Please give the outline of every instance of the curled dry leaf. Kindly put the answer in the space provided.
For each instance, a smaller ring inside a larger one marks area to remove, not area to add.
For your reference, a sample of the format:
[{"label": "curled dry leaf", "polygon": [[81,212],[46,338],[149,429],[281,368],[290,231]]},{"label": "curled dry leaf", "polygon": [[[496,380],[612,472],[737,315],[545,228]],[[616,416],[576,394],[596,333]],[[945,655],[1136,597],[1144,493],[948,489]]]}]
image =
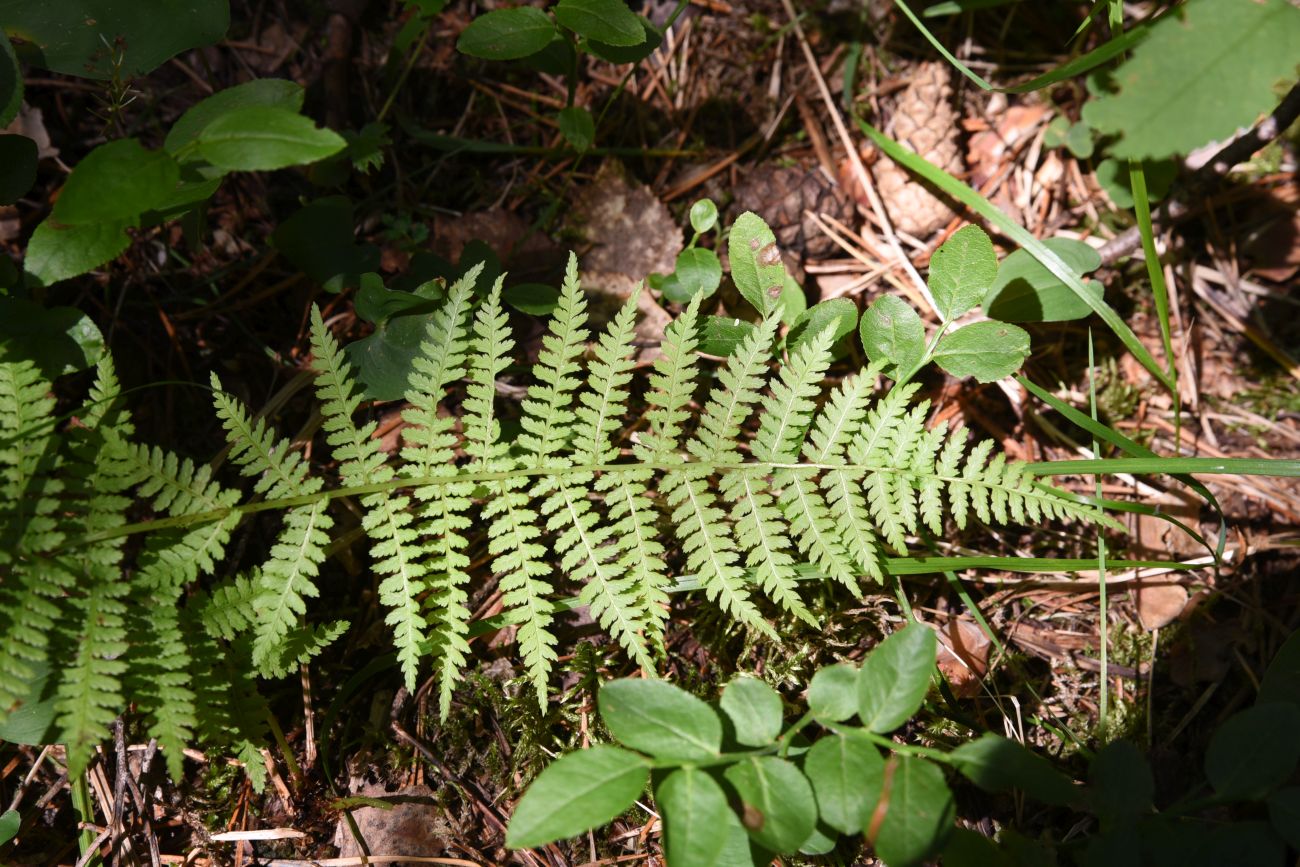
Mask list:
[{"label": "curled dry leaf", "polygon": [[939,641],[937,664],[959,698],[967,698],[977,693],[981,682],[988,671],[992,643],[981,627],[971,619],[963,616],[950,619],[936,630]]}]

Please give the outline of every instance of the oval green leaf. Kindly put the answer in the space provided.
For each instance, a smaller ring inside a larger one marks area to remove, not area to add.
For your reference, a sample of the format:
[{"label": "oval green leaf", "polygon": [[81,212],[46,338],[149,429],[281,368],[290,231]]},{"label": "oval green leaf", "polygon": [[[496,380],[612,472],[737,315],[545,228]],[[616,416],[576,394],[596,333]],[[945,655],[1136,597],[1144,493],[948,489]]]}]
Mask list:
[{"label": "oval green leaf", "polygon": [[1205,758],[1206,774],[1215,791],[1224,798],[1243,800],[1261,798],[1288,778],[1300,760],[1300,738],[1295,737],[1300,728],[1300,708],[1287,703],[1264,703],[1238,713],[1227,719],[1215,732],[1210,741]]},{"label": "oval green leaf", "polygon": [[474,19],[461,34],[455,47],[463,54],[488,60],[511,60],[523,58],[541,51],[550,43],[556,32],[551,18],[543,11],[534,7],[524,6],[515,8],[494,10]]},{"label": "oval green leaf", "polygon": [[1153,775],[1145,756],[1129,741],[1115,741],[1103,748],[1093,759],[1089,768],[1089,795],[1094,812],[1100,817],[1103,828],[1117,827],[1128,823],[1152,809],[1155,789]]},{"label": "oval green leaf", "polygon": [[722,788],[710,774],[698,768],[688,766],[673,771],[656,787],[655,798],[664,822],[664,854],[668,864],[712,867],[719,862],[735,821]]},{"label": "oval green leaf", "polygon": [[695,232],[702,233],[710,231],[717,225],[718,217],[718,210],[716,205],[711,199],[706,198],[698,200],[692,204],[689,214],[690,224]]},{"label": "oval green leaf", "polygon": [[773,232],[759,216],[751,211],[740,215],[731,226],[728,242],[728,252],[732,279],[741,295],[765,317],[771,312],[785,290],[786,273]]},{"label": "oval green leaf", "polygon": [[698,351],[705,354],[724,358],[732,354],[741,343],[755,330],[756,326],[752,323],[726,317],[708,316],[701,321]]},{"label": "oval green leaf", "polygon": [[185,146],[195,141],[203,130],[216,119],[232,111],[251,106],[271,106],[295,113],[301,110],[304,98],[304,89],[295,82],[284,79],[271,78],[254,80],[219,91],[190,107],[171,127],[164,142],[164,149],[174,155]]},{"label": "oval green leaf", "polygon": [[921,360],[925,351],[925,329],[916,311],[902,299],[892,295],[884,295],[872,302],[863,315],[859,328],[859,332],[867,357],[872,360],[889,362],[901,370],[908,370]]},{"label": "oval green leaf", "polygon": [[561,0],[553,9],[556,19],[560,24],[587,39],[617,47],[640,46],[646,41],[647,35],[640,20],[621,0]]},{"label": "oval green leaf", "polygon": [[825,667],[816,672],[809,685],[807,698],[809,710],[817,719],[832,722],[844,721],[856,714],[858,709],[858,668],[846,662]]},{"label": "oval green leaf", "polygon": [[228,112],[210,122],[197,136],[199,152],[210,164],[229,171],[267,171],[315,162],[337,153],[346,147],[346,141],[333,131],[319,128],[308,118],[283,108],[265,105],[251,105]]},{"label": "oval green leaf", "polygon": [[[1088,304],[1026,250],[1018,249],[1007,256],[999,268],[996,278],[983,298],[982,305],[987,315],[998,320],[1014,322],[1068,321],[1087,317],[1092,311]],[[1077,274],[1082,275],[1096,270],[1101,264],[1100,255],[1089,244],[1069,238],[1050,238],[1042,242]],[[1082,285],[1098,299],[1102,297],[1104,287],[1096,281],[1084,281]]]},{"label": "oval green leaf", "polygon": [[1057,806],[1069,804],[1077,799],[1077,791],[1068,777],[1060,773],[1045,759],[1031,752],[1018,742],[987,732],[978,739],[964,743],[950,754],[951,761],[958,771],[986,791],[997,792],[1019,789],[1040,802]]},{"label": "oval green leaf", "polygon": [[83,370],[96,364],[104,351],[104,341],[102,333],[90,317],[74,307],[55,307],[47,308],[22,298],[0,296],[0,360],[15,362],[25,359],[33,361],[46,379],[52,380],[65,374]]},{"label": "oval green leaf", "polygon": [[814,744],[804,758],[803,768],[814,790],[821,820],[832,828],[844,834],[857,834],[863,829],[862,818],[866,811],[870,791],[863,781],[880,777],[883,773],[884,759],[872,744],[856,738],[837,734],[823,737]]},{"label": "oval green leaf", "polygon": [[601,716],[612,735],[625,745],[657,757],[690,761],[714,758],[720,753],[722,734],[721,722],[715,712],[703,701],[676,687],[659,680],[637,679],[622,679],[606,683],[599,691],[598,702]]},{"label": "oval green leaf", "polygon": [[749,746],[765,746],[774,742],[780,733],[783,720],[783,703],[779,694],[764,682],[752,677],[737,677],[724,688],[720,702],[720,707],[732,724],[736,739],[739,743]]},{"label": "oval green leaf", "polygon": [[662,45],[663,35],[643,16],[637,16],[645,35],[644,41],[633,46],[618,46],[592,39],[585,40],[586,47],[592,54],[611,63],[620,64],[638,63],[651,55]]},{"label": "oval green leaf", "polygon": [[750,835],[759,845],[778,853],[795,852],[813,833],[817,817],[815,797],[807,778],[789,761],[769,756],[745,759],[727,768],[725,776],[740,798],[742,808],[741,821]]},{"label": "oval green leaf", "polygon": [[16,837],[21,827],[21,816],[16,810],[8,810],[0,815],[0,846],[5,845]]},{"label": "oval green leaf", "polygon": [[41,285],[45,286],[83,274],[113,259],[129,246],[130,240],[125,230],[134,224],[134,220],[86,224],[72,227],[60,227],[50,217],[38,225],[29,242],[24,263],[25,271]]},{"label": "oval green leaf", "polygon": [[914,621],[888,637],[868,655],[859,673],[858,686],[858,712],[863,725],[872,732],[886,733],[897,728],[913,716],[923,703],[935,664],[937,643],[932,630]]},{"label": "oval green leaf", "polygon": [[1030,352],[1030,338],[1027,332],[1017,326],[998,321],[982,321],[967,325],[941,337],[933,358],[943,370],[956,377],[973,376],[978,382],[987,383],[1012,375],[1020,369]]},{"label": "oval green leaf", "polygon": [[529,848],[568,838],[611,821],[634,804],[649,781],[649,764],[642,756],[611,746],[598,746],[568,753],[546,768],[527,790],[515,809],[507,828],[506,845],[511,848]]},{"label": "oval green leaf", "polygon": [[926,760],[909,756],[895,756],[890,758],[884,772],[885,783],[880,800],[867,805],[863,819],[863,827],[878,856],[890,867],[910,867],[924,862],[943,847],[954,826],[955,804],[940,768]]},{"label": "oval green leaf", "polygon": [[722,270],[720,262],[713,251],[699,248],[689,248],[681,252],[676,259],[675,270],[662,284],[661,291],[667,300],[677,303],[687,303],[694,295],[699,294],[706,298],[714,294],[721,282]]},{"label": "oval green leaf", "polygon": [[547,284],[527,283],[514,285],[504,288],[501,299],[507,304],[522,312],[536,316],[549,316],[558,304],[560,294],[558,289]]},{"label": "oval green leaf", "polygon": [[952,321],[980,303],[997,276],[998,266],[996,254],[989,236],[977,226],[967,225],[955,232],[931,257],[928,283],[940,314],[948,321]]},{"label": "oval green leaf", "polygon": [[560,111],[558,115],[558,126],[565,139],[577,152],[585,152],[591,147],[595,137],[595,122],[588,110],[579,106],[568,106]]},{"label": "oval green leaf", "polygon": [[831,345],[852,332],[858,321],[858,312],[856,304],[848,298],[836,298],[823,301],[806,310],[796,319],[786,337],[787,350],[792,353],[815,338],[828,328],[832,330]]},{"label": "oval green leaf", "polygon": [[179,168],[171,156],[165,152],[146,150],[136,139],[121,139],[96,147],[74,168],[51,212],[54,220],[64,226],[79,226],[131,220],[162,203],[171,195],[179,179]]},{"label": "oval green leaf", "polygon": [[1300,630],[1297,630],[1285,641],[1274,657],[1265,671],[1257,697],[1257,703],[1286,702],[1300,707]]}]

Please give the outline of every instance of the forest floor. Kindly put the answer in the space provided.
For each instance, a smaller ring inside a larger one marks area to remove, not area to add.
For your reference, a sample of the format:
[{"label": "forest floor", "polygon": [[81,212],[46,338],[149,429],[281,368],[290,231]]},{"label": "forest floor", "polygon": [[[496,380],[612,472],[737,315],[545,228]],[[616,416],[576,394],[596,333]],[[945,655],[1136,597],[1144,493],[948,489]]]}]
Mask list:
[{"label": "forest floor", "polygon": [[[308,87],[307,112],[337,129],[358,129],[381,116],[390,126],[381,166],[347,182],[355,238],[312,225],[298,242],[371,261],[392,285],[418,282],[431,253],[455,263],[484,243],[510,273],[556,286],[570,248],[579,253],[586,290],[620,299],[648,273],[672,271],[693,200],[712,197],[727,220],[748,209],[767,219],[810,302],[844,296],[863,306],[886,292],[929,311],[901,259],[923,272],[933,250],[972,216],[936,198],[831,118],[850,107],[974,186],[1036,236],[1077,238],[1098,249],[1107,296],[1154,355],[1164,351],[1144,264],[1132,254],[1132,212],[1111,198],[1092,163],[1062,146],[1060,119],[1077,120],[1082,87],[1013,95],[984,93],[950,69],[889,2],[818,4],[795,28],[781,0],[692,0],[656,53],[616,92],[629,67],[587,59],[574,98],[602,118],[594,151],[575,159],[552,120],[567,95],[563,80],[513,64],[486,64],[456,53],[454,41],[473,16],[468,2],[454,0],[424,42],[392,60],[402,9],[386,0],[236,0],[226,41],[182,56],[119,92],[56,75],[29,78],[25,132],[45,142],[44,158],[74,164],[95,143],[124,130],[150,141],[199,98],[254,77],[288,77]],[[439,724],[426,687],[409,696],[392,672],[364,668],[385,646],[380,633],[359,631],[270,696],[292,758],[268,753],[271,786],[256,795],[237,768],[195,752],[190,777],[156,799],[151,829],[162,864],[358,864],[404,854],[443,864],[658,864],[660,828],[648,810],[575,844],[510,854],[502,830],[525,784],[551,756],[591,735],[590,684],[631,670],[578,616],[568,625],[563,686],[543,715],[517,682],[509,629],[475,638],[475,671],[457,693],[452,719]],[[906,577],[904,588],[918,616],[939,630],[940,666],[965,717],[1029,743],[1069,767],[1099,724],[1147,746],[1161,790],[1178,790],[1210,731],[1247,701],[1276,648],[1300,624],[1300,489],[1295,480],[1215,475],[1204,479],[1224,510],[1222,559],[1166,523],[1141,518],[1107,540],[1110,557],[1194,563],[1189,571],[1115,571],[1098,574],[1025,575],[987,571]],[[1186,218],[1161,228],[1180,387],[1178,403],[1102,329],[1083,321],[1033,325],[1028,379],[1086,411],[1091,384],[1103,419],[1163,455],[1300,458],[1300,198],[1294,185],[1295,129],[1196,197]],[[294,243],[266,244],[302,201],[339,192],[304,171],[268,186],[265,175],[234,175],[214,200],[200,244],[180,224],[142,231],[126,254],[94,275],[59,285],[51,296],[94,314],[129,386],[165,382],[131,403],[142,438],[206,460],[225,442],[201,387],[213,370],[254,409],[269,406],[289,433],[311,421],[303,381],[309,306],[319,304],[340,339],[362,338],[371,327],[354,314],[350,293],[327,294],[297,262]],[[779,647],[745,634],[700,599],[675,598],[666,675],[687,689],[708,694],[737,672],[758,673],[794,701],[817,666],[862,657],[901,616],[896,598],[886,590],[859,600],[820,601],[821,632],[789,619]],[[1092,443],[1014,382],[982,385],[929,371],[921,379],[933,418],[991,435],[1014,459],[1043,460],[1091,455]],[[1003,82],[1057,65],[1078,20],[1073,4],[1023,4],[995,14],[934,20],[939,37],[974,69]],[[31,747],[0,768],[0,784],[45,803],[47,836],[31,837],[15,863],[74,863],[67,784]],[[1096,538],[1047,527],[967,533],[953,550],[1036,556],[1094,556]],[[1221,518],[1172,479],[1116,478],[1103,493],[1155,505],[1216,540]],[[381,622],[363,552],[342,547],[328,566],[325,599],[363,598]],[[0,244],[16,245],[42,217],[58,177],[45,172],[46,185],[0,213]],[[1018,817],[1015,802],[970,789],[957,793],[962,815],[988,831]],[[650,354],[677,306],[646,298],[637,344]],[[1059,813],[1018,816],[1021,834],[1066,835]],[[401,403],[374,407],[387,446],[396,443]],[[952,722],[922,715],[909,735],[944,741]],[[1100,719],[1102,624],[1108,635],[1109,719]],[[485,586],[471,599],[478,619],[500,612],[500,594]],[[535,357],[542,329],[521,317],[521,356]],[[672,8],[652,1],[643,14],[662,24]],[[97,794],[112,804],[115,783],[104,776]],[[132,863],[150,862],[139,830]],[[518,146],[477,153],[475,141]],[[1065,484],[1090,494],[1091,478]]]}]

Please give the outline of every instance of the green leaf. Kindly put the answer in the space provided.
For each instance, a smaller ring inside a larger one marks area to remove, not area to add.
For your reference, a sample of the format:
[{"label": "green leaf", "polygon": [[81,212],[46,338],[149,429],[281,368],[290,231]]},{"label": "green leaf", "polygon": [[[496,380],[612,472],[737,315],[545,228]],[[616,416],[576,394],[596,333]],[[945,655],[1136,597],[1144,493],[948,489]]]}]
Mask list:
[{"label": "green leaf", "polygon": [[774,742],[780,733],[783,720],[783,704],[780,695],[764,682],[752,677],[737,677],[724,688],[719,705],[731,722],[738,743],[749,746],[765,746]]},{"label": "green leaf", "polygon": [[514,284],[504,289],[502,295],[502,300],[507,304],[522,312],[536,316],[548,316],[556,309],[560,296],[559,290],[550,285],[534,283]]},{"label": "green leaf", "polygon": [[822,668],[815,673],[809,686],[807,699],[809,710],[818,720],[833,722],[844,721],[856,714],[858,709],[858,681],[859,673],[857,667],[847,663],[841,663]]},{"label": "green leaf", "polygon": [[602,718],[612,735],[625,745],[657,757],[688,761],[715,758],[721,749],[722,725],[715,712],[703,701],[676,687],[659,680],[637,679],[622,679],[606,683],[599,689],[598,704]]},{"label": "green leaf", "polygon": [[6,127],[17,115],[23,101],[23,80],[17,57],[11,44],[2,27],[0,27],[0,128]]},{"label": "green leaf", "polygon": [[666,300],[684,305],[697,293],[706,298],[715,293],[721,281],[722,271],[720,263],[714,251],[698,248],[687,248],[677,256],[674,273],[665,277],[654,275],[651,279],[652,286],[661,293]]},{"label": "green leaf", "polygon": [[970,324],[945,335],[939,342],[934,355],[935,362],[943,369],[955,377],[973,376],[980,382],[992,382],[1013,374],[1020,369],[1030,352],[1029,334],[1017,326],[997,321],[982,321]]},{"label": "green leaf", "polygon": [[932,255],[928,282],[939,312],[948,321],[954,320],[977,305],[997,276],[998,266],[996,254],[989,236],[977,226],[967,225],[958,230]]},{"label": "green leaf", "polygon": [[858,834],[862,829],[863,815],[868,812],[868,789],[863,784],[864,780],[882,777],[884,761],[876,747],[860,739],[838,734],[820,738],[804,757],[803,768],[814,790],[821,820],[832,828],[844,834]]},{"label": "green leaf", "polygon": [[593,54],[602,59],[615,64],[639,63],[657,50],[663,42],[663,35],[643,16],[637,16],[645,35],[643,42],[630,46],[618,46],[592,39],[585,40],[586,48]]},{"label": "green leaf", "polygon": [[530,6],[493,10],[475,18],[458,38],[456,48],[463,54],[489,60],[513,60],[523,58],[541,51],[549,44],[556,33],[553,21],[544,11]]},{"label": "green leaf", "polygon": [[97,325],[84,313],[74,307],[57,307],[47,308],[22,298],[0,296],[0,359],[12,362],[28,358],[38,366],[44,378],[52,380],[65,374],[83,370],[96,364],[104,351],[104,338]]},{"label": "green leaf", "polygon": [[197,138],[200,155],[213,165],[229,171],[267,171],[315,162],[343,150],[347,142],[334,131],[317,128],[312,120],[282,107],[263,105],[251,105],[224,113],[210,122],[199,133]]},{"label": "green leaf", "polygon": [[281,252],[291,263],[328,292],[337,292],[346,287],[359,287],[362,275],[379,270],[380,252],[375,246],[358,244],[355,238],[353,207],[350,199],[345,196],[331,196],[313,201],[282,222],[271,235],[271,245]]},{"label": "green leaf", "polygon": [[585,38],[610,45],[623,47],[640,45],[646,41],[646,33],[641,22],[622,0],[560,0],[553,9],[556,20],[563,26]]},{"label": "green leaf", "polygon": [[1220,725],[1211,738],[1205,757],[1206,774],[1217,793],[1224,798],[1244,800],[1261,798],[1288,778],[1300,760],[1300,739],[1295,736],[1300,729],[1300,708],[1287,703],[1264,703],[1235,714]]},{"label": "green leaf", "polygon": [[709,231],[716,227],[718,220],[718,210],[716,205],[711,199],[703,198],[693,203],[690,209],[689,216],[690,223],[694,231],[701,234]]},{"label": "green leaf", "polygon": [[21,827],[21,815],[15,810],[9,809],[0,815],[0,846],[5,845],[16,837]]},{"label": "green leaf", "polygon": [[834,298],[819,303],[801,313],[791,327],[786,337],[786,348],[789,353],[794,353],[803,345],[819,336],[828,327],[833,331],[832,343],[853,332],[858,320],[858,312],[856,304],[848,298]]},{"label": "green leaf", "polygon": [[721,786],[704,770],[688,766],[672,771],[655,789],[655,800],[664,822],[664,854],[668,864],[708,867],[718,864],[735,820]]},{"label": "green leaf", "polygon": [[507,828],[506,845],[514,849],[538,847],[557,840],[566,839],[607,823],[631,807],[644,790],[649,780],[649,763],[637,754],[611,746],[597,746],[569,753],[547,767],[528,789],[516,807]]},{"label": "green leaf", "polygon": [[[983,309],[988,316],[1006,322],[1066,321],[1084,318],[1092,312],[1092,308],[1062,281],[1023,248],[1010,253],[1001,264],[995,280],[983,299]],[[1101,266],[1100,255],[1089,244],[1069,238],[1049,238],[1042,243],[1053,252],[1076,274],[1087,274]],[[1104,287],[1096,281],[1085,281],[1083,285],[1098,300],[1102,299]]]},{"label": "green leaf", "polygon": [[1031,752],[1018,742],[993,734],[984,734],[978,739],[964,743],[950,754],[950,759],[957,770],[981,788],[992,793],[1019,789],[1036,800],[1046,804],[1059,806],[1069,804],[1077,800],[1078,793],[1069,778],[1059,772],[1045,759]]},{"label": "green leaf", "polygon": [[[376,400],[396,400],[402,398],[409,387],[409,380],[415,359],[422,354],[421,345],[428,339],[427,328],[437,306],[431,292],[423,295],[386,289],[377,274],[362,275],[355,311],[363,318],[376,323],[374,331],[369,335],[348,345],[344,350],[366,398]],[[431,288],[437,284],[426,284]]]},{"label": "green leaf", "polygon": [[133,220],[126,220],[61,228],[51,218],[47,218],[34,231],[27,248],[24,266],[28,274],[42,285],[48,286],[59,281],[83,274],[111,260],[127,248],[130,241],[124,230],[135,224]]},{"label": "green leaf", "polygon": [[914,621],[884,640],[868,655],[859,673],[858,686],[858,713],[863,724],[868,730],[879,733],[891,732],[912,717],[921,706],[928,688],[937,653],[936,639],[932,630]]},{"label": "green leaf", "polygon": [[9,711],[0,724],[0,741],[18,744],[37,746],[51,743],[54,736],[55,698],[55,684],[50,682],[50,666],[47,661],[28,663],[32,673],[30,678],[24,678],[27,684],[27,690],[18,707]]},{"label": "green leaf", "polygon": [[867,357],[873,361],[887,361],[905,372],[921,361],[925,351],[925,329],[916,311],[902,299],[892,295],[884,295],[874,300],[864,313],[859,328],[859,332]]},{"label": "green leaf", "polygon": [[[1107,158],[1096,166],[1095,175],[1097,181],[1117,208],[1127,210],[1132,209],[1134,205],[1130,175],[1130,161],[1111,158]],[[1178,163],[1172,159],[1148,161],[1142,164],[1147,187],[1149,201],[1158,201],[1165,196],[1177,173]]]},{"label": "green leaf", "polygon": [[1300,44],[1300,10],[1287,0],[1192,0],[1160,18],[1151,28],[1150,34],[1112,75],[1115,92],[1084,103],[1083,119],[1102,132],[1120,136],[1109,148],[1112,157],[1150,159],[1185,154],[1205,143],[1230,137],[1238,127],[1248,126],[1278,103],[1274,88],[1296,75],[1296,46]]},{"label": "green leaf", "polygon": [[907,867],[923,862],[943,847],[954,823],[955,805],[940,768],[925,759],[896,755],[889,759],[883,770],[884,780],[888,781],[887,792],[882,786],[880,800],[869,800],[864,810],[863,827],[878,856],[890,867]]},{"label": "green leaf", "polygon": [[172,57],[189,49],[216,43],[224,37],[229,23],[229,0],[76,0],[72,2],[33,2],[29,0],[0,0],[0,28],[24,41],[17,51],[22,59],[41,67],[74,76],[108,80],[114,77],[114,54],[120,52],[120,75],[125,78],[146,74]]},{"label": "green leaf", "polygon": [[1297,630],[1283,643],[1265,671],[1257,697],[1257,703],[1286,702],[1300,707],[1300,630]]},{"label": "green leaf", "polygon": [[164,141],[164,149],[173,155],[197,140],[201,132],[216,119],[236,110],[252,106],[269,106],[296,113],[301,110],[304,98],[304,89],[295,82],[284,79],[269,78],[249,81],[217,92],[192,106],[173,124]]},{"label": "green leaf", "polygon": [[165,152],[146,150],[136,139],[121,139],[96,147],[74,168],[52,210],[52,219],[65,226],[75,226],[132,220],[165,201],[172,193],[179,179],[179,168],[171,156]]},{"label": "green leaf", "polygon": [[959,827],[953,829],[943,850],[940,862],[945,867],[998,867],[1011,863],[993,841],[979,832]]},{"label": "green leaf", "polygon": [[1267,805],[1270,821],[1275,831],[1294,849],[1300,849],[1300,787],[1289,787],[1272,792],[1267,799]]},{"label": "green leaf", "polygon": [[698,351],[704,354],[725,358],[733,353],[736,349],[756,328],[754,324],[737,319],[715,316],[704,317],[701,323]]},{"label": "green leaf", "polygon": [[36,179],[38,152],[35,142],[26,136],[13,134],[0,134],[0,205],[13,204],[31,189]]},{"label": "green leaf", "polygon": [[745,759],[727,768],[724,775],[739,797],[742,809],[741,821],[752,838],[762,846],[778,853],[794,852],[813,834],[817,816],[816,801],[810,784],[797,767],[788,761],[770,756],[762,756]]},{"label": "green leaf", "polygon": [[739,292],[764,318],[769,314],[784,291],[786,274],[774,234],[762,218],[752,212],[744,212],[733,222],[728,239],[728,251],[732,278]]},{"label": "green leaf", "polygon": [[1095,756],[1089,767],[1089,794],[1094,811],[1101,819],[1104,828],[1123,825],[1151,811],[1154,797],[1154,779],[1146,757],[1129,741],[1115,741],[1108,745]]},{"label": "green leaf", "polygon": [[558,125],[561,132],[570,145],[580,153],[588,150],[594,141],[595,135],[595,122],[588,110],[578,106],[568,106],[560,111],[558,115]]}]

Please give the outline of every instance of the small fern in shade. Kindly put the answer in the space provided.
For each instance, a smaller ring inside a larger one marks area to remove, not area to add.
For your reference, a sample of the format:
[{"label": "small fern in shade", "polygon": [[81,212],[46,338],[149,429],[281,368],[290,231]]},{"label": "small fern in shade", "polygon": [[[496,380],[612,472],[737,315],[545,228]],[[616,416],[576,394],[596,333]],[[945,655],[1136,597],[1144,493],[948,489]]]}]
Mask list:
[{"label": "small fern in shade", "polygon": [[[253,677],[278,678],[307,662],[349,627],[312,606],[333,530],[332,501],[347,493],[359,502],[381,603],[406,685],[433,670],[444,716],[469,655],[469,583],[495,578],[527,675],[542,703],[560,649],[555,622],[559,598],[573,593],[633,663],[652,671],[662,651],[673,562],[731,619],[775,640],[769,605],[816,625],[798,590],[804,563],[856,595],[885,576],[884,552],[906,552],[907,538],[923,529],[942,534],[945,510],[959,528],[969,521],[1035,523],[1047,518],[1108,519],[1057,490],[1033,481],[987,441],[968,448],[965,432],[924,426],[928,407],[910,383],[875,396],[881,367],[869,366],[824,391],[835,339],[830,329],[805,341],[773,372],[780,311],[770,312],[716,371],[697,354],[701,324],[698,298],[667,328],[659,357],[631,407],[636,299],[629,299],[589,350],[586,303],[572,258],[519,415],[519,436],[506,439],[496,383],[516,351],[497,283],[479,288],[477,269],[449,287],[410,373],[401,448],[392,456],[381,449],[344,352],[314,310],[311,338],[324,435],[339,483],[331,488],[302,455],[212,380],[216,411],[229,437],[231,464],[252,482],[249,500],[185,458],[136,444],[110,360],[101,362],[90,401],[71,425],[56,424],[48,385],[30,362],[0,363],[0,711],[20,704],[48,665],[53,671],[57,731],[78,771],[125,707],[133,706],[179,776],[182,749],[194,742],[219,744],[242,758],[257,779],[266,717]],[[282,512],[278,534],[258,566],[222,582],[212,580],[234,529],[252,508]],[[127,510],[141,501],[160,519],[143,528],[126,526]],[[470,542],[486,534],[487,569],[471,571]],[[126,535],[145,529],[145,542],[127,554]],[[628,432],[635,411],[645,418]]]}]

